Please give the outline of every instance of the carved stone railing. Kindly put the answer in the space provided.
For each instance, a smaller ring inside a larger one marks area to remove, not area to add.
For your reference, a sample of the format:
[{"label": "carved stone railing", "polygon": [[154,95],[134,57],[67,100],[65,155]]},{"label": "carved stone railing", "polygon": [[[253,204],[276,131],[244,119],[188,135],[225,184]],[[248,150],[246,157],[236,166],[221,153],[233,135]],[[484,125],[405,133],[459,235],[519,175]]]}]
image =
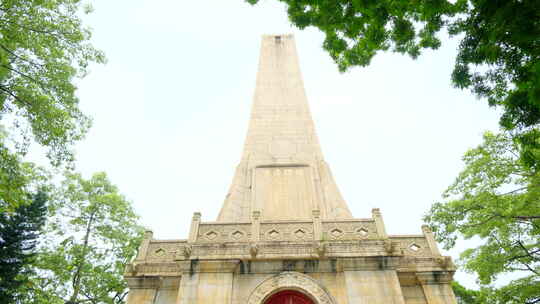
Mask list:
[{"label": "carved stone railing", "polygon": [[332,221],[322,221],[322,239],[330,241],[337,240],[354,240],[377,239],[383,239],[385,236],[378,233],[375,220],[369,219],[356,219],[352,220]]},{"label": "carved stone railing", "polygon": [[424,235],[390,235],[389,237],[394,246],[396,251],[401,255],[420,256],[432,256],[433,254]]},{"label": "carved stone railing", "polygon": [[194,213],[188,240],[154,240],[152,232],[147,231],[141,244],[136,259],[126,267],[126,277],[166,276],[175,277],[186,271],[191,271],[202,261],[209,263],[227,260],[242,261],[302,260],[309,261],[330,261],[334,268],[345,267],[379,267],[393,265],[398,271],[407,273],[441,271],[454,271],[455,267],[450,258],[441,256],[432,233],[428,226],[422,226],[422,235],[387,235],[379,209],[374,209],[372,219],[358,219],[321,220],[318,210],[314,210],[312,219],[295,221],[262,221],[259,212],[254,212],[251,222],[235,223],[213,222],[201,222],[201,213]]},{"label": "carved stone railing", "polygon": [[432,234],[427,226],[422,227],[423,235],[386,235],[379,210],[375,208],[372,219],[320,220],[316,211],[312,220],[294,221],[260,221],[259,213],[254,213],[252,222],[236,223],[210,222],[201,222],[199,213],[194,214],[189,240],[154,240],[151,232],[146,233],[134,264],[147,263],[164,263],[182,260],[205,259],[238,259],[247,260],[251,259],[298,258],[313,258],[389,256],[430,257],[442,259]]},{"label": "carved stone railing", "polygon": [[215,223],[201,223],[199,226],[197,236],[195,243],[213,243],[236,242],[251,242],[251,223]]},{"label": "carved stone railing", "polygon": [[175,261],[176,255],[187,245],[187,240],[151,240],[144,260],[147,262],[171,261]]}]

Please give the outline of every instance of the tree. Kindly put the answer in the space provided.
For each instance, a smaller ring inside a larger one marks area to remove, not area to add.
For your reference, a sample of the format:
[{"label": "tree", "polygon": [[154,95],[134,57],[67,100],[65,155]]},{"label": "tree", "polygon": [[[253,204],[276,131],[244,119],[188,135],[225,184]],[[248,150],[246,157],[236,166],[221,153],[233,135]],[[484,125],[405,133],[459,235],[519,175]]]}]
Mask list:
[{"label": "tree", "polygon": [[7,133],[0,127],[0,213],[14,211],[15,208],[23,204],[28,204],[28,185],[30,182],[24,168],[25,166],[20,159],[19,155],[13,153],[3,144]]},{"label": "tree", "polygon": [[[337,64],[340,71],[344,71],[354,66],[367,66],[378,51],[390,51],[407,54],[413,58],[418,57],[423,49],[436,49],[442,44],[438,35],[442,29],[447,29],[450,35],[461,39],[452,77],[452,84],[459,88],[472,90],[478,97],[486,98],[490,105],[503,107],[503,114],[500,122],[503,128],[524,130],[540,123],[540,38],[540,2],[536,0],[511,1],[505,0],[428,0],[406,1],[378,0],[278,0],[288,5],[287,13],[291,22],[300,29],[313,26],[321,30],[325,35],[323,47]],[[260,0],[245,0],[253,5]]]},{"label": "tree", "polygon": [[[89,64],[93,62],[104,63],[104,55],[89,44],[90,31],[82,26],[79,13],[83,7],[80,0],[6,0],[0,2],[0,129],[4,129],[0,137],[0,178],[14,174],[13,168],[17,167],[18,157],[26,152],[29,144],[33,142],[47,148],[47,154],[54,166],[73,159],[71,148],[74,143],[82,138],[90,125],[90,119],[80,111],[75,91],[74,78],[85,76]],[[0,200],[4,206],[0,206],[0,210],[16,207],[21,202],[8,195],[20,190],[16,184],[1,184]]]},{"label": "tree", "polygon": [[487,304],[490,302],[486,302],[485,293],[485,289],[480,291],[472,290],[466,288],[461,285],[456,281],[452,281],[452,288],[454,292],[458,304]]},{"label": "tree", "polygon": [[52,197],[49,210],[50,214],[46,227],[44,239],[35,265],[38,276],[34,277],[30,288],[23,303],[46,304],[55,303],[64,304],[87,303],[124,303],[127,287],[122,275],[125,266],[135,255],[142,236],[143,229],[137,223],[138,218],[133,211],[130,203],[106,177],[105,173],[94,174],[91,179],[84,179],[80,174],[68,173],[65,179]]},{"label": "tree", "polygon": [[46,216],[46,204],[47,198],[45,193],[40,191],[32,197],[31,204],[25,204],[21,205],[13,212],[6,212],[0,213],[0,298],[4,304],[14,303],[22,285],[28,283],[30,274],[28,268],[36,254],[36,247],[40,229],[45,222]]},{"label": "tree", "polygon": [[[436,203],[431,208],[425,219],[436,233],[438,241],[444,244],[447,249],[454,246],[458,238],[462,237],[466,239],[477,238],[483,243],[476,248],[472,248],[463,252],[460,259],[464,270],[478,274],[480,285],[490,290],[487,303],[540,303],[540,172],[524,163],[521,157],[521,147],[511,133],[494,134],[487,131],[484,135],[483,143],[477,147],[468,151],[464,156],[465,168],[459,175],[456,180],[445,192],[445,201]],[[510,273],[516,278],[509,283],[494,289],[493,284],[501,275]]]}]

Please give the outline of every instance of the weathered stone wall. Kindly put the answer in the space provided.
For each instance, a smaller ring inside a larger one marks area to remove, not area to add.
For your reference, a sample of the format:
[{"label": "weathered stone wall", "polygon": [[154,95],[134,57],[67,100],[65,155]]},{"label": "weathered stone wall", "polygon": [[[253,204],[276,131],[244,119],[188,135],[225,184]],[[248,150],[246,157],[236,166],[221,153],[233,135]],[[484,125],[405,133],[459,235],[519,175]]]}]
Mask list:
[{"label": "weathered stone wall", "polygon": [[312,220],[290,221],[261,221],[256,213],[251,222],[228,223],[218,222],[202,222],[200,213],[194,214],[189,240],[154,240],[150,232],[146,233],[136,260],[125,270],[130,289],[128,304],[194,304],[198,303],[261,304],[266,297],[282,289],[292,289],[302,292],[311,297],[319,304],[349,303],[376,304],[455,304],[455,298],[450,287],[450,283],[455,267],[449,258],[440,255],[432,233],[425,225],[421,235],[387,235],[380,211],[374,208],[372,218],[364,219],[322,220],[315,212]]},{"label": "weathered stone wall", "polygon": [[312,260],[284,260],[250,261],[230,260],[216,261],[183,261],[179,263],[180,277],[135,277],[127,279],[131,289],[127,304],[264,304],[264,300],[276,292],[285,289],[296,290],[305,294],[319,304],[456,304],[455,300],[449,284],[451,277],[447,272],[442,271],[415,273],[409,272],[400,274],[400,257],[374,257],[372,258],[356,258]]}]

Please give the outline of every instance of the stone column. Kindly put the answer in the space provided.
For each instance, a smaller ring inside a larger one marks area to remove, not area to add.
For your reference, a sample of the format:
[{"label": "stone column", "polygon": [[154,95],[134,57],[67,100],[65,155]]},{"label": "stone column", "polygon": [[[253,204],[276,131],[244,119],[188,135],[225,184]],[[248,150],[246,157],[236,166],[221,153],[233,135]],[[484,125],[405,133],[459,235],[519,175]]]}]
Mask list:
[{"label": "stone column", "polygon": [[201,219],[201,213],[199,212],[195,212],[192,219],[192,223],[191,223],[189,236],[188,243],[193,243],[196,241],[198,234],[199,227]]},{"label": "stone column", "polygon": [[395,269],[397,260],[391,257],[376,257],[374,258],[358,258],[343,260],[343,265],[349,304],[405,304],[396,270]]},{"label": "stone column", "polygon": [[138,278],[126,278],[127,283],[129,288],[129,292],[127,300],[127,304],[154,304],[160,284],[160,279],[157,277],[140,277]]},{"label": "stone column", "polygon": [[372,209],[372,216],[375,222],[377,230],[379,237],[383,239],[387,239],[388,237],[383,220],[382,215],[379,208],[376,208]]},{"label": "stone column", "polygon": [[150,243],[153,238],[153,232],[150,230],[146,230],[144,234],[144,236],[140,246],[139,247],[136,259],[134,260],[134,264],[137,264],[137,262],[144,261],[146,257],[148,248]]},{"label": "stone column", "polygon": [[182,269],[182,275],[176,304],[227,304],[231,304],[232,298],[233,274],[238,264],[238,261],[200,261],[190,260],[178,263]]},{"label": "stone column", "polygon": [[430,226],[424,225],[423,224],[422,229],[423,233],[427,241],[427,242],[432,254],[438,256],[440,256],[441,255],[434,237],[433,233],[429,227]]},{"label": "stone column", "polygon": [[174,304],[176,301],[179,288],[179,283],[180,277],[162,277],[160,281],[160,285],[155,298],[153,304]]},{"label": "stone column", "polygon": [[417,273],[417,278],[422,287],[426,300],[427,304],[457,304],[456,299],[450,284],[451,280],[451,274],[446,272],[429,272],[425,273]]},{"label": "stone column", "polygon": [[322,240],[322,222],[320,216],[320,210],[314,210],[312,211],[313,227],[313,233],[314,241],[318,241]]},{"label": "stone column", "polygon": [[251,232],[251,241],[255,243],[259,242],[260,238],[260,215],[261,215],[260,211],[253,211],[252,213]]}]

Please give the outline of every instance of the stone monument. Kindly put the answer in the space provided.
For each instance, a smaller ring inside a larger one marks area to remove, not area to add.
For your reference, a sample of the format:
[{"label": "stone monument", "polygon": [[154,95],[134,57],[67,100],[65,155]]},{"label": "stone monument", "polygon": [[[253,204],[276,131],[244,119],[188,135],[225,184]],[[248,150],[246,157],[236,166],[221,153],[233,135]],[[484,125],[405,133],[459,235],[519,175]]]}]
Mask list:
[{"label": "stone monument", "polygon": [[243,154],[217,220],[213,222],[202,221],[200,212],[193,215],[188,240],[154,240],[151,232],[147,231],[135,260],[126,269],[125,276],[130,289],[127,304],[422,304],[445,304],[456,303],[450,284],[456,268],[450,259],[440,254],[432,233],[427,226],[422,226],[422,235],[390,235],[386,232],[381,213],[378,209],[373,209],[371,218],[354,218],[342,197],[322,154],[305,95],[293,35],[265,35],[262,39],[259,67],[251,116]]}]

